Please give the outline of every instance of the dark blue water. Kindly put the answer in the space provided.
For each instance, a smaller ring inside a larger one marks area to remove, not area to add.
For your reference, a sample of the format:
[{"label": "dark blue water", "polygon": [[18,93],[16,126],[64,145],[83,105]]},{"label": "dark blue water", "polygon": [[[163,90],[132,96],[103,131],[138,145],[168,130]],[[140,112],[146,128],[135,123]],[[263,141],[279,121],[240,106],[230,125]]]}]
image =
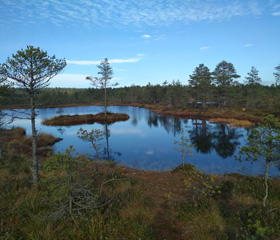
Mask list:
[{"label": "dark blue water", "polygon": [[[247,141],[248,130],[223,124],[216,124],[206,121],[177,118],[155,114],[145,108],[113,106],[108,108],[109,111],[116,113],[126,113],[130,115],[129,121],[115,123],[108,126],[108,142],[109,148],[107,153],[107,148],[106,137],[101,143],[99,154],[107,159],[109,151],[109,158],[127,166],[145,170],[163,171],[172,169],[181,164],[181,153],[175,151],[174,140],[180,140],[180,133],[183,128],[187,136],[195,146],[193,149],[193,156],[187,156],[185,162],[194,164],[197,168],[209,173],[227,173],[238,172],[244,174],[258,175],[263,173],[264,167],[258,162],[252,164],[248,162],[237,162],[233,156],[237,156],[240,149]],[[95,114],[103,110],[103,107],[91,106],[77,107],[59,109],[55,108],[49,109],[39,109],[36,121],[37,130],[52,134],[57,137],[63,138],[63,140],[55,144],[54,148],[56,152],[63,151],[72,144],[78,153],[88,153],[94,156],[95,152],[88,142],[83,141],[77,137],[77,132],[81,126],[84,129],[91,130],[92,128],[105,129],[105,126],[97,123],[90,125],[85,125],[65,127],[57,127],[45,126],[41,124],[42,120],[58,115],[58,110],[62,110],[61,114]],[[14,121],[12,125],[24,127],[27,131],[27,134],[31,134],[30,120],[19,119]],[[280,173],[277,167],[270,167],[270,175],[273,176]]]}]

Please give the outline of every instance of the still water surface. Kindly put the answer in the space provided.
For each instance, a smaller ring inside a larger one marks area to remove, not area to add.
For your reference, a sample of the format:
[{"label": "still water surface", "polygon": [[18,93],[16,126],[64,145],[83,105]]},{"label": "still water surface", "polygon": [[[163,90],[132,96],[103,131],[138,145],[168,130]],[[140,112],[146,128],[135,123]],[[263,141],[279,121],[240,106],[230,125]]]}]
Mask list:
[{"label": "still water surface", "polygon": [[[129,121],[113,123],[108,126],[109,132],[108,140],[109,150],[109,158],[114,159],[117,163],[144,170],[151,170],[160,171],[169,170],[181,164],[181,154],[174,150],[174,140],[180,140],[180,133],[181,129],[185,129],[186,135],[195,146],[193,150],[193,156],[188,156],[184,161],[193,164],[198,168],[208,173],[227,173],[238,172],[244,174],[258,175],[263,173],[263,166],[259,163],[239,162],[234,159],[240,149],[246,142],[248,131],[243,128],[231,127],[225,124],[216,124],[206,121],[178,118],[160,115],[153,113],[147,109],[134,107],[111,106],[107,110],[116,113],[126,113],[130,115]],[[64,139],[54,145],[55,152],[63,151],[71,145],[73,145],[77,152],[95,155],[94,150],[89,143],[83,141],[77,137],[77,132],[81,126],[84,129],[91,130],[92,128],[105,129],[105,126],[97,123],[90,125],[84,125],[65,127],[42,126],[41,122],[46,119],[58,115],[58,110],[63,112],[59,114],[95,114],[103,110],[103,107],[91,106],[84,107],[76,107],[57,109],[58,108],[44,109],[38,109],[38,116],[36,120],[36,124],[38,132],[45,132]],[[23,127],[27,130],[27,134],[31,135],[30,120],[18,119],[13,122],[13,126],[19,126]],[[107,158],[107,147],[106,138],[101,143],[100,150],[100,154]],[[277,167],[271,167],[269,175],[273,176],[280,173]]]}]

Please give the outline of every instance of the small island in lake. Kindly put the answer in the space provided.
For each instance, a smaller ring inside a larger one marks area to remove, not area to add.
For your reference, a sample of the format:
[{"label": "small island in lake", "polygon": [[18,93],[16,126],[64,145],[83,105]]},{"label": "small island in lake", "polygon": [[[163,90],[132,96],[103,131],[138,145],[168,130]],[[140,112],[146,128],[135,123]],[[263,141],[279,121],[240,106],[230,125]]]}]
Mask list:
[{"label": "small island in lake", "polygon": [[122,113],[113,113],[107,112],[107,116],[105,116],[104,112],[96,114],[76,115],[62,115],[47,119],[42,122],[42,124],[49,126],[68,126],[75,125],[88,124],[92,124],[96,122],[101,124],[106,123],[111,124],[109,123],[114,123],[118,121],[125,121],[129,119],[130,117],[129,115]]}]

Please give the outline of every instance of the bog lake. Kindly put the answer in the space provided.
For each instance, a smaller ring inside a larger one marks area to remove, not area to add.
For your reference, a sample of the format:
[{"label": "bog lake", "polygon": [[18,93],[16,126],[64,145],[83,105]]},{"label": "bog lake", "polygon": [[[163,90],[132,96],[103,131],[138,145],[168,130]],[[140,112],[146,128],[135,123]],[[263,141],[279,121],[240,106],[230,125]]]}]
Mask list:
[{"label": "bog lake", "polygon": [[[203,120],[187,119],[156,114],[147,109],[143,108],[124,106],[110,106],[107,110],[116,113],[125,113],[131,116],[129,120],[122,122],[118,122],[108,125],[108,138],[101,141],[99,153],[101,157],[111,159],[120,164],[143,170],[161,171],[170,170],[181,164],[181,152],[176,152],[174,142],[176,140],[180,141],[180,134],[182,129],[185,129],[185,134],[194,145],[193,150],[193,156],[186,156],[185,163],[191,163],[204,172],[217,174],[232,173],[238,173],[252,175],[259,175],[263,174],[264,168],[260,162],[251,163],[246,161],[240,162],[235,159],[241,147],[247,143],[247,137],[250,129],[236,127],[232,127],[227,124],[223,124],[215,123]],[[95,152],[89,142],[85,142],[78,138],[77,133],[81,127],[86,130],[97,129],[106,129],[104,125],[98,123],[63,127],[46,126],[42,125],[42,121],[60,114],[66,115],[85,114],[95,114],[103,111],[103,107],[97,106],[84,106],[80,107],[56,108],[37,109],[36,128],[39,132],[45,132],[64,139],[54,145],[54,152],[64,152],[71,144],[77,152],[83,154],[90,154],[95,156]],[[15,119],[11,126],[19,126],[25,128],[28,135],[31,135],[31,124],[29,119]],[[270,176],[278,175],[280,166],[271,166],[269,173]]]}]

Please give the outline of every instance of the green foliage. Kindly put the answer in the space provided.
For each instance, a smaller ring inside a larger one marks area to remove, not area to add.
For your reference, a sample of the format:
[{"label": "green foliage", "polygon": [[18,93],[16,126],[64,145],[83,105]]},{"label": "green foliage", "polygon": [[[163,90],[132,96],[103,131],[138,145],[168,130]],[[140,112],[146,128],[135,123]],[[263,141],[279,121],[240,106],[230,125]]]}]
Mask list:
[{"label": "green foliage", "polygon": [[58,59],[54,56],[48,56],[47,52],[43,51],[38,47],[28,46],[25,50],[22,49],[16,52],[18,53],[12,55],[12,58],[7,58],[6,63],[0,65],[0,74],[4,76],[13,80],[16,86],[23,88],[27,90],[29,94],[33,94],[35,90],[37,90],[48,86],[50,79],[59,73],[66,65],[66,62],[63,58],[62,60]]},{"label": "green foliage", "polygon": [[81,128],[80,128],[78,132],[77,133],[79,138],[83,140],[84,141],[90,142],[92,146],[95,150],[96,152],[96,156],[95,160],[98,160],[98,145],[100,141],[104,139],[104,132],[102,130],[98,129],[93,129],[90,131],[85,130]]},{"label": "green foliage", "polygon": [[238,76],[237,74],[233,64],[225,61],[226,60],[223,60],[217,65],[213,73],[215,81],[217,85],[227,86],[231,86],[233,83],[234,79],[240,78],[239,74]]},{"label": "green foliage", "polygon": [[81,128],[80,128],[78,132],[77,133],[79,138],[85,141],[92,143],[92,145],[96,145],[94,144],[102,140],[104,134],[102,130],[98,129],[93,129],[90,131],[85,130]]},{"label": "green foliage", "polygon": [[186,164],[177,166],[173,171],[173,172],[177,172],[185,175],[189,175],[194,174],[192,173],[196,171],[196,167],[193,165],[188,163]]},{"label": "green foliage", "polygon": [[[274,209],[268,212],[269,211],[264,211],[258,207],[254,207],[244,212],[240,219],[244,224],[244,225],[240,227],[236,235],[237,239],[274,239],[274,237],[272,236],[278,235],[280,231],[278,226],[279,222],[279,214],[280,212],[278,210]],[[275,221],[277,222],[272,222]]]},{"label": "green foliage", "polygon": [[212,197],[221,194],[221,184],[217,184],[216,182],[216,178],[217,177],[212,174],[207,175],[202,173],[200,170],[198,170],[193,172],[193,173],[189,178],[184,180],[184,184],[186,188],[186,190],[190,190],[191,191],[193,195],[192,197],[194,201],[196,201],[201,198],[206,197]]},{"label": "green foliage", "polygon": [[256,105],[256,96],[258,93],[258,87],[261,82],[261,78],[258,75],[258,70],[254,67],[252,67],[250,72],[249,72],[247,77],[244,78],[246,78],[246,82],[249,87],[248,92],[250,96],[247,101],[248,106],[249,106],[254,109],[255,109]]},{"label": "green foliage", "polygon": [[167,199],[171,199],[172,197],[172,192],[168,192],[170,193],[166,193],[165,196]]},{"label": "green foliage", "polygon": [[258,75],[258,71],[253,65],[250,72],[249,72],[247,77],[245,77],[247,81],[247,84],[252,86],[257,84],[261,82],[261,79]]},{"label": "green foliage", "polygon": [[241,77],[236,73],[236,71],[233,64],[225,61],[223,60],[218,64],[213,72],[214,81],[217,87],[216,86],[215,93],[215,101],[219,103],[220,107],[221,105],[226,106],[232,99],[236,98],[236,96],[232,90],[233,90],[232,86],[235,85],[235,84],[234,80]]},{"label": "green foliage", "polygon": [[190,75],[189,85],[192,87],[192,97],[197,101],[202,101],[202,104],[203,110],[206,106],[206,100],[210,98],[213,76],[212,78],[212,74],[208,68],[209,67],[204,66],[204,64],[200,64],[194,71],[192,75]]},{"label": "green foliage", "polygon": [[264,207],[268,196],[268,179],[269,175],[268,173],[270,165],[279,162],[280,156],[280,124],[277,118],[270,114],[264,118],[262,123],[258,124],[258,126],[252,129],[248,138],[249,144],[248,146],[243,146],[239,153],[240,157],[239,158],[240,162],[243,159],[247,161],[260,161],[265,167],[265,172],[264,176],[266,191],[265,195],[263,199],[263,203]]},{"label": "green foliage", "polygon": [[[64,154],[60,153],[54,155],[45,161],[44,168],[47,174],[42,183],[45,190],[46,197],[49,197],[56,207],[55,211],[47,218],[60,218],[66,215],[74,216],[76,215],[83,216],[87,216],[92,210],[105,207],[112,201],[111,197],[107,196],[104,191],[104,187],[115,180],[114,177],[107,179],[106,178],[102,180],[102,176],[97,173],[94,169],[86,169],[86,159],[82,159],[80,155],[74,156],[75,151],[71,146]],[[86,179],[85,177],[88,173],[88,170],[94,180]]]},{"label": "green foliage", "polygon": [[250,212],[248,214],[248,224],[247,226],[249,230],[253,230],[256,236],[258,236],[263,238],[265,235],[267,231],[267,227],[261,227],[261,222],[260,220],[256,220],[253,218],[253,214],[254,213]]},{"label": "green foliage", "polygon": [[280,82],[280,63],[279,65],[275,67],[276,72],[273,73],[275,77],[275,85],[278,86]]},{"label": "green foliage", "polygon": [[192,156],[192,149],[194,145],[193,144],[189,144],[190,140],[185,135],[184,136],[185,132],[182,128],[181,133],[181,141],[179,141],[175,140],[174,143],[176,146],[174,148],[176,151],[181,152],[182,156],[182,164],[184,167],[184,161],[186,156],[188,155]]},{"label": "green foliage", "polygon": [[[280,142],[280,131],[279,127],[280,127],[278,120],[272,115],[268,115],[263,119],[263,123],[257,125],[257,127],[252,129],[248,138],[249,144],[248,146],[244,146],[239,153],[241,155],[245,154],[246,156],[245,160],[254,161],[261,161],[264,165],[267,161],[271,162],[275,162],[279,160],[280,154],[279,150]],[[242,160],[242,157],[238,159]]]},{"label": "green foliage", "polygon": [[[103,62],[102,60],[99,65],[96,67],[98,67],[100,71],[97,73],[102,76],[100,77],[94,77],[90,76],[86,77],[86,80],[92,81],[91,82],[93,86],[98,86],[104,89],[104,106],[105,110],[104,111],[106,117],[107,113],[107,101],[108,103],[107,96],[107,88],[110,86],[109,81],[112,79],[113,75],[113,70],[107,58],[105,58]],[[112,86],[116,86],[119,84],[115,83],[117,84],[111,85]]]},{"label": "green foliage", "polygon": [[47,52],[43,51],[39,48],[35,48],[32,46],[28,46],[25,50],[21,50],[17,51],[17,54],[13,54],[11,59],[8,57],[5,63],[0,65],[0,75],[6,78],[11,79],[16,87],[24,89],[28,95],[30,102],[29,107],[31,111],[30,117],[32,128],[32,152],[33,160],[32,164],[33,170],[33,185],[37,187],[38,181],[38,157],[37,134],[35,122],[36,116],[35,110],[36,108],[35,99],[35,95],[39,90],[48,86],[51,79],[59,73],[66,65],[65,59],[58,59],[54,56],[51,57],[47,55]]}]

